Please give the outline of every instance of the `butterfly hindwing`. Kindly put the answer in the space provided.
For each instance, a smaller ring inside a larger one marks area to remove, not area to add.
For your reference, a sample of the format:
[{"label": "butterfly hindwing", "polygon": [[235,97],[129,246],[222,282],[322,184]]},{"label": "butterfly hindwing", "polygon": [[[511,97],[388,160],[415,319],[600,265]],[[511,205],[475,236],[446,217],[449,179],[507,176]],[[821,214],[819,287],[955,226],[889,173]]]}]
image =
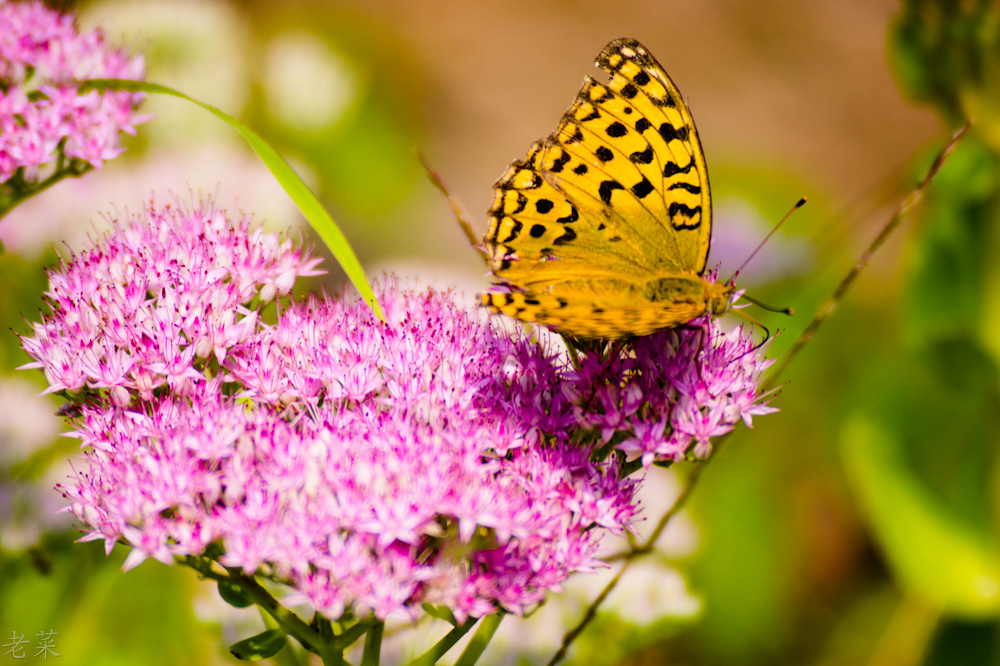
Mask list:
[{"label": "butterfly hindwing", "polygon": [[[570,332],[580,337],[621,337],[635,335],[647,335],[657,331],[684,323],[704,313],[703,298],[668,300],[654,303],[628,292],[634,287],[627,283],[619,283],[620,289],[614,290],[614,283],[602,281],[594,284],[579,284],[551,290],[541,293],[485,293],[480,296],[482,304],[520,320],[531,321],[557,330]],[[581,299],[575,296],[582,288],[591,298]]]}]

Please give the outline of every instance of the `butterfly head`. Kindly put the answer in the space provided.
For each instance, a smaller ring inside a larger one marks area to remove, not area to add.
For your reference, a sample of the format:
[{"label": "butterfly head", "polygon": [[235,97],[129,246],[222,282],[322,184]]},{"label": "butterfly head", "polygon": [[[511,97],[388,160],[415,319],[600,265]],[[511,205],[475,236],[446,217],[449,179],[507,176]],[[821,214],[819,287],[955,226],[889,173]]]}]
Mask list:
[{"label": "butterfly head", "polygon": [[708,306],[708,312],[714,316],[720,316],[725,314],[730,310],[735,286],[732,282],[722,283],[712,283],[707,283],[708,289],[707,298]]}]

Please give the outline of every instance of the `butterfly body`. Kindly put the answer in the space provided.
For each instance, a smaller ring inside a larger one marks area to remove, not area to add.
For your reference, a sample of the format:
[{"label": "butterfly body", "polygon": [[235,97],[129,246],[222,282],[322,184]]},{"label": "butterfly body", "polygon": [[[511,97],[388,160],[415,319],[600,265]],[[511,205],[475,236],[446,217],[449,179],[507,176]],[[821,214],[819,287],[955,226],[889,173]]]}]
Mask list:
[{"label": "butterfly body", "polygon": [[612,76],[606,85],[586,76],[582,89],[554,133],[533,145],[524,159],[514,162],[494,186],[495,195],[484,243],[498,290],[482,294],[481,302],[493,310],[579,337],[622,337],[647,334],[684,323],[704,314],[723,314],[729,307],[734,287],[704,279],[711,234],[711,199],[704,157],[693,119],[677,88],[649,52],[633,39],[611,41],[595,62]]}]

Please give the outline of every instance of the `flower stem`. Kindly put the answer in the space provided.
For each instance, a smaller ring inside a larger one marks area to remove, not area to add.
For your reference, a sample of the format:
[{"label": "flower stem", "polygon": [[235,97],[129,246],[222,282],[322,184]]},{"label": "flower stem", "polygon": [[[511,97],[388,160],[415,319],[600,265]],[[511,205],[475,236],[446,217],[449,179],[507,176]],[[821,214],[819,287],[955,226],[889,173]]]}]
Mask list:
[{"label": "flower stem", "polygon": [[547,662],[547,666],[554,666],[564,659],[571,644],[595,617],[598,607],[602,604],[617,585],[625,572],[630,567],[632,560],[627,558],[622,567],[612,580],[607,584],[598,596],[590,605],[581,621],[572,629],[564,635],[562,643],[551,659]]},{"label": "flower stem", "polygon": [[[677,515],[692,493],[708,459],[692,469],[686,478],[685,485],[671,506],[664,514],[645,543],[634,547],[625,552],[607,557],[605,561],[624,560],[624,564],[620,570],[588,607],[578,624],[565,634],[559,648],[550,660],[547,666],[554,666],[565,658],[570,645],[596,616],[597,609],[608,597],[635,559],[652,551],[656,542],[671,520]],[[715,442],[713,455],[718,452],[719,448],[728,436],[728,432]]]},{"label": "flower stem", "polygon": [[506,613],[500,612],[484,617],[481,622],[479,627],[466,648],[455,663],[455,666],[473,666],[485,650]]},{"label": "flower stem", "polygon": [[359,666],[378,666],[380,659],[380,652],[384,629],[384,622],[380,621],[375,621],[368,629],[366,633],[363,655]]},{"label": "flower stem", "polygon": [[410,662],[409,666],[432,666],[460,640],[477,622],[477,618],[469,618],[465,623],[456,626],[433,646],[418,658]]},{"label": "flower stem", "polygon": [[[181,561],[196,570],[204,577],[212,580],[230,582],[239,586],[248,594],[256,605],[274,619],[283,630],[303,644],[312,648],[323,657],[324,663],[342,663],[342,657],[337,661],[328,661],[326,655],[330,650],[330,646],[326,640],[293,612],[284,607],[261,585],[252,578],[238,571],[227,570],[228,573],[221,573],[212,569],[212,562],[205,558],[187,556]],[[341,649],[336,652],[342,653]]]},{"label": "flower stem", "polygon": [[0,220],[16,206],[28,199],[44,191],[67,177],[78,177],[93,169],[90,164],[77,160],[72,160],[69,169],[61,167],[45,180],[38,183],[24,183],[25,187],[6,196],[0,195]]}]

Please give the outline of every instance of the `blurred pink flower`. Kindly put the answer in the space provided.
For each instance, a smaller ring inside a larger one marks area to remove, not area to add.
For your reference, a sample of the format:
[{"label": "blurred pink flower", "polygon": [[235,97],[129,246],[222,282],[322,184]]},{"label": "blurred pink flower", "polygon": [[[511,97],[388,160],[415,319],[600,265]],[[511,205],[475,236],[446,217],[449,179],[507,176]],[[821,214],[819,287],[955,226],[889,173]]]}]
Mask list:
[{"label": "blurred pink flower", "polygon": [[123,151],[118,140],[120,131],[135,135],[135,125],[148,119],[135,113],[144,96],[138,93],[116,92],[77,94],[77,82],[92,78],[141,79],[144,75],[143,58],[107,47],[99,30],[80,35],[72,15],[59,13],[40,2],[14,2],[0,0],[0,184],[16,176],[29,184],[38,182],[67,167],[59,162],[64,158],[76,159],[97,168]]}]

